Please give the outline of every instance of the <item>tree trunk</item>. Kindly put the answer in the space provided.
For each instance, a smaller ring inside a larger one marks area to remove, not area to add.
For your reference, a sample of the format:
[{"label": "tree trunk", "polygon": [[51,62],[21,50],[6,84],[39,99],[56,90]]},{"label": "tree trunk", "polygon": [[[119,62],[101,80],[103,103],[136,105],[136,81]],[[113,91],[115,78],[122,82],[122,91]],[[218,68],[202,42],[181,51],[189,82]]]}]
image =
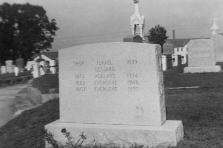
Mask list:
[{"label": "tree trunk", "polygon": [[163,45],[161,45],[161,54],[163,54]]}]

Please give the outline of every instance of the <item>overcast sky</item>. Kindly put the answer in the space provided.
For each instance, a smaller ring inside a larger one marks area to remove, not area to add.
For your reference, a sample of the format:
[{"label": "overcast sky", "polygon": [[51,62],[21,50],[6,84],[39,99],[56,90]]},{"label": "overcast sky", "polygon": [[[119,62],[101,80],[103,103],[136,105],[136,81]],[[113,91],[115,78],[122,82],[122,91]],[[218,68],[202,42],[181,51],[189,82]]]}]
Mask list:
[{"label": "overcast sky", "polygon": [[[130,35],[131,31],[129,25],[129,18],[134,12],[133,0],[6,0],[9,2],[23,3],[27,2],[34,4],[42,5],[46,10],[49,17],[56,19],[59,27],[55,41],[53,45],[54,49],[64,48],[78,44],[95,42],[112,41],[122,41],[123,37]],[[175,29],[177,38],[202,37],[206,37],[210,36],[210,28],[212,24],[213,17],[217,17],[220,29],[223,33],[223,0],[140,0],[140,11],[145,16],[146,24],[145,33],[147,33],[149,28],[153,27],[158,24],[162,25],[167,29],[169,38],[172,38],[172,30]],[[5,0],[0,0],[1,3],[7,1]]]}]

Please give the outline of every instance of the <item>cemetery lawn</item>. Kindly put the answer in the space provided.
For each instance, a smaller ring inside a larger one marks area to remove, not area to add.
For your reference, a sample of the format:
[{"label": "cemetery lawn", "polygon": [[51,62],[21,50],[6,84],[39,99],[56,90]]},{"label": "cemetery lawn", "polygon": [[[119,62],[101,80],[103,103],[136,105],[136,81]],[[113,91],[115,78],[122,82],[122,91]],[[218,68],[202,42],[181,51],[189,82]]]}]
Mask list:
[{"label": "cemetery lawn", "polygon": [[40,90],[42,94],[44,94],[48,93],[53,89],[55,94],[55,91],[57,94],[59,89],[58,86],[59,88],[59,83],[58,74],[47,74],[38,78],[35,78],[32,83],[32,86]]},{"label": "cemetery lawn", "polygon": [[54,99],[38,107],[31,110],[24,111],[21,115],[8,122],[7,124],[0,128],[0,148],[44,148],[44,125],[50,122],[57,120],[59,117],[59,99]]},{"label": "cemetery lawn", "polygon": [[14,83],[9,83],[16,79],[17,79],[17,80],[22,78],[23,76],[23,78],[26,77],[31,77],[32,74],[30,73],[32,72],[26,71],[19,73],[18,77],[17,75],[16,77],[14,73],[12,73],[0,74],[0,87],[6,86],[20,83],[22,82],[23,83],[27,82],[28,79],[25,80],[27,81],[22,81],[20,80],[21,81],[16,81],[16,83],[15,82],[15,81],[14,82]]},{"label": "cemetery lawn", "polygon": [[168,72],[164,72],[164,83],[166,88],[171,87],[184,87],[199,86],[203,88],[208,88],[223,87],[223,72],[217,73],[193,73],[195,74],[187,73],[182,73]]},{"label": "cemetery lawn", "polygon": [[184,140],[180,142],[177,148],[223,148],[223,87],[220,88],[208,88],[194,89],[174,90],[170,90],[166,91],[166,96],[167,118],[169,120],[182,120],[184,127]]},{"label": "cemetery lawn", "polygon": [[[184,89],[174,90],[166,89],[167,120],[182,120],[184,127],[184,140],[180,142],[177,148],[219,148],[223,147],[223,73],[214,73],[210,74],[181,74],[169,75],[165,74],[165,87],[180,87],[189,85],[190,86],[201,86],[197,89]],[[50,101],[43,105],[31,110],[23,112],[21,115],[9,122],[4,126],[0,128],[0,148],[33,148],[31,147],[40,148],[44,148],[44,143],[43,139],[44,135],[44,125],[53,121],[59,118],[59,110],[58,99]],[[48,85],[46,91],[51,84],[38,83],[40,88],[43,85]],[[52,78],[49,80],[44,80],[48,83],[52,82]]]}]

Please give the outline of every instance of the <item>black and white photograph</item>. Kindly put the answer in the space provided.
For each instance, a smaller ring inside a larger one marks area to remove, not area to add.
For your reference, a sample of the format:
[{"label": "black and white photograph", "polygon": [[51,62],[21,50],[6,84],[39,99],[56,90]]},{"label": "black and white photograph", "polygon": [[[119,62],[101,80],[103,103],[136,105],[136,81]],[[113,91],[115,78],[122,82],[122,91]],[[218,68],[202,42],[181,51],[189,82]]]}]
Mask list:
[{"label": "black and white photograph", "polygon": [[223,148],[223,0],[0,0],[0,148]]}]

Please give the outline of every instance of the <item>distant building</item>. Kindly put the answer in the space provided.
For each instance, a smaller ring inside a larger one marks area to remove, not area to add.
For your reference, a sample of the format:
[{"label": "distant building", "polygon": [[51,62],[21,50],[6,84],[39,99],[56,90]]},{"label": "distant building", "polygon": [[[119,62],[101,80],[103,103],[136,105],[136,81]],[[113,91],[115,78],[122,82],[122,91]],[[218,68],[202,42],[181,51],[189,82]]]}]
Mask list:
[{"label": "distant building", "polygon": [[170,42],[166,42],[165,44],[164,42],[163,49],[163,54],[166,55],[172,55],[174,52],[174,44],[173,44]]},{"label": "distant building", "polygon": [[178,66],[180,64],[186,64],[187,62],[187,57],[188,53],[187,44],[191,39],[167,39],[166,43],[164,44],[172,44],[173,48],[172,55],[172,60],[173,66]]},{"label": "distant building", "polygon": [[34,61],[38,61],[41,62],[41,60],[45,61],[49,61],[50,65],[54,66],[56,63],[58,59],[58,52],[46,52],[42,53],[39,55],[37,55],[34,57]]},{"label": "distant building", "polygon": [[48,73],[54,74],[57,73],[58,54],[58,52],[46,52],[39,54],[34,57],[33,61],[28,61],[26,67],[27,70],[31,70],[33,74],[34,79],[35,78],[45,74]]}]

